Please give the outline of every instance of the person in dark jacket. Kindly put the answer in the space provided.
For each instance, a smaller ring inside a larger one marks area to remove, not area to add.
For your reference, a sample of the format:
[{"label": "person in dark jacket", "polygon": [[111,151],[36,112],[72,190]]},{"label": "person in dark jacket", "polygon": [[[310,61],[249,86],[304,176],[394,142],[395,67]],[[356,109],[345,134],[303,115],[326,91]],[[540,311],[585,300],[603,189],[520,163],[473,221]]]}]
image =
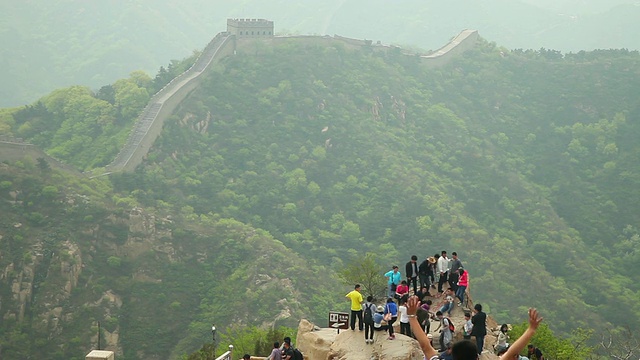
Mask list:
[{"label": "person in dark jacket", "polygon": [[420,287],[424,286],[428,289],[432,283],[433,273],[433,265],[436,261],[434,257],[428,257],[422,262],[420,264],[418,268],[418,272],[420,283]]},{"label": "person in dark jacket", "polygon": [[484,338],[486,335],[486,314],[482,310],[482,305],[477,303],[474,307],[474,314],[471,320],[473,325],[471,336],[474,336],[476,340],[477,350],[479,356],[481,354],[484,346]]},{"label": "person in dark jacket", "polygon": [[406,263],[405,267],[405,271],[408,285],[413,287],[414,293],[415,295],[418,291],[417,282],[419,273],[418,269],[418,265],[417,261],[418,259],[416,255],[412,255],[410,261]]}]

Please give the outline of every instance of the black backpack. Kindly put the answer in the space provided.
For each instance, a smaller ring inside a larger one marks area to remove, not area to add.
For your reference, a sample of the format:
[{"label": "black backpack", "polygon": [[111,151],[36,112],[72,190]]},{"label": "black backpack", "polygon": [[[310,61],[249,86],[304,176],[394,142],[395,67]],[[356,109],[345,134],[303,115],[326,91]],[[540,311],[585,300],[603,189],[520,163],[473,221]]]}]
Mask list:
[{"label": "black backpack", "polygon": [[371,307],[375,305],[372,304],[368,304],[365,309],[364,314],[364,322],[367,324],[372,324],[374,323],[373,314]]},{"label": "black backpack", "polygon": [[296,348],[294,348],[293,351],[294,354],[292,358],[294,360],[303,360],[303,354]]}]

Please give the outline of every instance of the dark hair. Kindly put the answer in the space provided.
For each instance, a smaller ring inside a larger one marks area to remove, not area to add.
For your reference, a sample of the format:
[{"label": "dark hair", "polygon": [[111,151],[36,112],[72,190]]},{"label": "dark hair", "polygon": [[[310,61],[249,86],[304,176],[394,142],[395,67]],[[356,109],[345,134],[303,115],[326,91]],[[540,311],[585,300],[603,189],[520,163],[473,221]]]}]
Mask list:
[{"label": "dark hair", "polygon": [[280,343],[277,341],[275,341],[273,345],[274,345],[274,348],[278,348],[280,347]]},{"label": "dark hair", "polygon": [[388,298],[386,302],[386,303],[390,303],[393,302],[393,298]]},{"label": "dark hair", "polygon": [[508,324],[502,324],[500,328],[500,332],[501,331],[506,328],[507,332],[508,330]]},{"label": "dark hair", "polygon": [[452,356],[454,360],[469,360],[473,359],[474,360],[478,358],[478,351],[477,347],[475,343],[469,340],[462,340],[453,344],[452,349]]},{"label": "dark hair", "polygon": [[440,311],[437,311],[436,314],[436,316],[439,316],[444,314]]},{"label": "dark hair", "polygon": [[467,312],[465,312],[464,315],[466,317],[471,317],[471,313]]},{"label": "dark hair", "polygon": [[482,311],[482,305],[480,304],[475,304],[474,309],[478,311]]},{"label": "dark hair", "polygon": [[502,348],[498,351],[497,355],[499,356],[503,355],[508,351],[508,347],[504,348]]},{"label": "dark hair", "polygon": [[437,259],[441,256],[439,254],[435,254],[434,257],[436,259]]},{"label": "dark hair", "polygon": [[457,252],[453,251],[455,252],[452,252],[452,256],[453,255],[457,256]]},{"label": "dark hair", "polygon": [[401,283],[402,284],[406,285],[407,284],[406,280],[402,280]]},{"label": "dark hair", "polygon": [[370,296],[367,296],[366,300],[369,302],[371,302],[373,300],[373,296],[372,295],[368,295]]},{"label": "dark hair", "polygon": [[397,265],[393,265],[392,267],[393,269],[397,269],[399,267]]},{"label": "dark hair", "polygon": [[283,341],[285,342],[283,343],[286,343],[290,345],[291,341],[291,338],[287,336],[288,337],[284,337]]},{"label": "dark hair", "polygon": [[443,255],[448,253],[446,252],[448,251],[445,250],[441,251],[442,256]]},{"label": "dark hair", "polygon": [[244,354],[243,357],[243,359],[249,359],[252,357],[248,354]]},{"label": "dark hair", "polygon": [[418,257],[416,255],[412,255],[411,258],[411,260],[418,260]]},{"label": "dark hair", "polygon": [[354,287],[354,289],[357,289],[361,287],[361,285],[360,284],[356,284]]},{"label": "dark hair", "polygon": [[529,344],[527,347],[530,349],[533,349],[534,348],[533,344]]},{"label": "dark hair", "polygon": [[461,268],[458,269],[458,273],[461,275],[464,273],[465,269],[461,267]]},{"label": "dark hair", "polygon": [[432,300],[426,300],[425,304],[426,303],[428,305],[432,305]]}]

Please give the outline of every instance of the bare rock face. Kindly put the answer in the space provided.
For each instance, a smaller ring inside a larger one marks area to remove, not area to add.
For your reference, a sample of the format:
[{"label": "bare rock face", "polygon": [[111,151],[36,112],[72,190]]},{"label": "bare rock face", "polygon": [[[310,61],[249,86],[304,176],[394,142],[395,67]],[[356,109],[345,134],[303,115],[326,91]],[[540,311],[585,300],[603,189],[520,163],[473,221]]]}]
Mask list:
[{"label": "bare rock face", "polygon": [[364,331],[341,330],[339,335],[336,329],[324,328],[318,328],[303,318],[299,325],[297,339],[297,346],[304,354],[306,359],[317,360],[423,360],[423,354],[416,340],[397,333],[395,340],[387,340],[387,333],[379,332],[375,333],[373,344],[365,344]]}]

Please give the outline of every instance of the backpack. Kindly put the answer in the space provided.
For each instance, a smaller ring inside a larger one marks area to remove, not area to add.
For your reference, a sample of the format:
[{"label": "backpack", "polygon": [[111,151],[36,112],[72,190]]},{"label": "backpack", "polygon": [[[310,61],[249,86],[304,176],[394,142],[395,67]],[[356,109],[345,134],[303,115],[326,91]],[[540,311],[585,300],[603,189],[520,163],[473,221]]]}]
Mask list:
[{"label": "backpack", "polygon": [[449,330],[453,333],[455,331],[455,327],[453,323],[450,318],[445,318],[447,321],[449,325]]},{"label": "backpack", "polygon": [[368,304],[365,309],[364,314],[364,322],[367,324],[372,324],[374,323],[373,314],[371,307],[374,305],[372,304]]},{"label": "backpack", "polygon": [[294,354],[292,358],[294,360],[304,360],[303,355],[300,351],[299,349],[295,348],[294,347],[293,352]]}]

